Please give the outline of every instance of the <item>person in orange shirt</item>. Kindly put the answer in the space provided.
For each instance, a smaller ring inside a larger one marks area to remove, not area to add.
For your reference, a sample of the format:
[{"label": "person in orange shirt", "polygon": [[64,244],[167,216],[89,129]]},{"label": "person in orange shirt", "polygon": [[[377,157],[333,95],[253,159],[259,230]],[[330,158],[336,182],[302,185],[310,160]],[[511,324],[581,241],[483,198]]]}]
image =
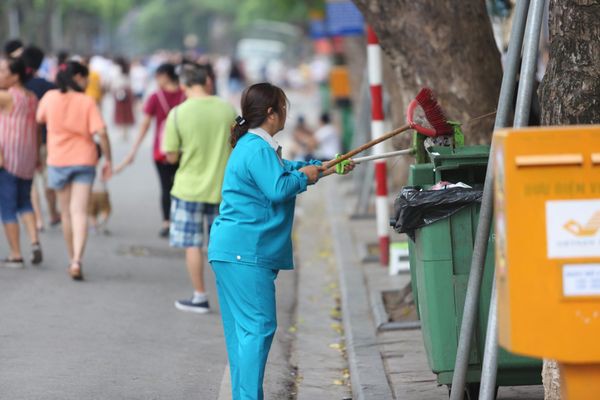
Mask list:
[{"label": "person in orange shirt", "polygon": [[104,95],[101,78],[100,74],[97,71],[89,70],[88,84],[85,91],[86,95],[90,96],[95,100],[99,107],[101,106],[103,95]]},{"label": "person in orange shirt", "polygon": [[89,73],[88,68],[76,61],[70,61],[59,65],[56,82],[58,89],[47,92],[40,101],[37,112],[38,123],[45,123],[48,131],[47,144],[48,186],[57,191],[61,212],[63,233],[70,259],[69,273],[74,280],[83,280],[82,259],[88,232],[87,208],[98,161],[98,156],[93,135],[98,135],[101,148],[105,158],[102,170],[102,179],[106,181],[112,176],[111,150],[105,124],[95,101],[84,93]]}]

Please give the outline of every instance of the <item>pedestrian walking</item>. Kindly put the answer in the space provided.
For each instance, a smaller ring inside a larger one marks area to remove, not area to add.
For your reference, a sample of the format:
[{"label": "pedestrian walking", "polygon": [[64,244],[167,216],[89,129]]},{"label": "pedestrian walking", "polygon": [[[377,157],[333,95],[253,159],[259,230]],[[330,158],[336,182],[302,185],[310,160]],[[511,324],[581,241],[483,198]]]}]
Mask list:
[{"label": "pedestrian walking", "polygon": [[164,128],[167,117],[172,108],[182,103],[185,99],[185,92],[179,87],[179,81],[174,64],[166,63],[158,67],[155,74],[158,90],[149,97],[144,106],[144,115],[139,132],[132,149],[119,166],[114,171],[118,173],[133,162],[142,143],[150,127],[153,118],[155,122],[155,133],[153,143],[153,157],[158,174],[161,190],[161,206],[163,222],[159,235],[165,238],[169,237],[171,194],[176,172],[178,167],[178,163],[171,164],[167,162],[166,155],[163,150]]},{"label": "pedestrian walking", "polygon": [[[39,166],[33,180],[31,198],[38,231],[44,231],[44,221],[40,199],[39,190],[40,185],[42,189],[42,193],[44,193],[48,209],[50,226],[55,226],[60,223],[60,215],[57,209],[56,193],[47,186],[46,162],[47,146],[46,148],[47,136],[47,130],[45,125],[41,125],[41,142],[39,160]],[[46,92],[56,88],[53,83],[39,76],[38,72],[43,62],[45,56],[43,51],[36,46],[30,45],[23,49],[22,58],[29,73],[34,74],[28,80],[25,85],[26,89],[34,93],[39,102]]]},{"label": "pedestrian walking", "polygon": [[0,62],[0,214],[10,249],[10,256],[2,262],[4,266],[18,268],[24,266],[20,245],[19,215],[24,224],[31,243],[31,264],[40,264],[43,258],[31,202],[31,193],[32,181],[37,164],[39,151],[39,146],[35,116],[36,109],[38,102],[34,94],[26,90],[24,85],[29,77],[26,71],[26,66],[22,59],[10,59],[2,58]]},{"label": "pedestrian walking", "polygon": [[186,264],[194,290],[194,295],[190,299],[175,301],[175,307],[180,310],[206,314],[210,308],[205,288],[204,275],[203,247],[208,237],[210,226],[216,215],[221,198],[221,189],[225,168],[231,149],[228,143],[229,130],[236,113],[232,106],[218,97],[211,95],[213,82],[206,67],[195,64],[187,64],[182,67],[181,80],[185,90],[187,100],[173,109],[167,118],[164,144],[167,160],[174,164],[179,162],[172,191],[170,235],[170,246],[186,249]]},{"label": "pedestrian walking", "polygon": [[316,158],[322,161],[326,161],[335,158],[337,154],[342,152],[340,136],[335,126],[331,123],[331,119],[328,112],[323,112],[320,117],[320,127],[316,130],[314,134],[317,144],[316,148],[314,152]]},{"label": "pedestrian walking", "polygon": [[317,145],[317,142],[314,136],[314,132],[307,126],[304,116],[300,115],[297,119],[297,122],[293,130],[292,136],[294,145],[293,149],[294,159],[299,160],[308,161],[314,158],[313,153]]},{"label": "pedestrian walking", "polygon": [[[233,400],[262,400],[264,372],[269,351],[277,327],[276,312],[275,280],[279,271],[293,268],[292,242],[291,238],[296,196],[307,189],[307,185],[316,183],[321,172],[320,161],[292,162],[281,158],[281,148],[272,137],[284,128],[287,112],[287,98],[281,89],[268,83],[260,83],[251,86],[244,91],[241,102],[242,116],[236,118],[236,123],[231,132],[232,153],[225,172],[220,213],[213,224],[208,253],[208,257],[215,275],[230,366]],[[354,167],[350,163],[347,172]]]},{"label": "pedestrian walking", "polygon": [[37,113],[37,122],[46,124],[48,131],[48,154],[47,158],[49,186],[57,191],[61,214],[63,233],[70,261],[68,272],[74,280],[83,280],[82,262],[88,231],[87,209],[92,184],[96,174],[95,168],[98,162],[98,156],[93,136],[98,135],[104,158],[104,164],[102,170],[102,179],[107,180],[112,176],[111,151],[105,124],[95,101],[84,93],[89,72],[85,66],[75,61],[69,61],[59,65],[56,82],[59,89],[48,91],[40,102]]},{"label": "pedestrian walking", "polygon": [[121,131],[122,140],[125,142],[128,140],[129,128],[134,125],[135,121],[133,111],[134,99],[131,85],[130,72],[130,66],[126,59],[122,57],[118,57],[115,61],[116,67],[114,71],[114,75],[111,80],[111,91],[113,94],[115,102],[114,117],[114,123]]},{"label": "pedestrian walking", "polygon": [[93,98],[96,102],[101,111],[102,107],[102,102],[104,95],[104,89],[100,72],[95,69],[91,64],[91,58],[89,57],[84,58],[83,63],[88,68],[89,72],[88,79],[88,83],[85,90],[85,94]]}]

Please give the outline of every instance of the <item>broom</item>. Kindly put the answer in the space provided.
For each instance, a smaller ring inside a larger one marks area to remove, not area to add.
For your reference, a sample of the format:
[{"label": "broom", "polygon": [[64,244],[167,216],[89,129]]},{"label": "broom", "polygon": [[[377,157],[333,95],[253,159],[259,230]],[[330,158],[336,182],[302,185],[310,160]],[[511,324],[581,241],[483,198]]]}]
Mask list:
[{"label": "broom", "polygon": [[[425,135],[433,137],[453,134],[453,129],[435,98],[431,89],[427,88],[423,88],[409,105],[407,111],[407,124],[401,127],[389,132],[378,138],[364,144],[352,150],[341,156],[327,162],[322,165],[323,171],[323,176],[329,175],[335,171],[333,167],[370,148],[401,133],[410,129],[414,129]],[[414,112],[418,104],[423,109],[426,119],[433,128],[427,128],[417,124],[414,121]]]}]

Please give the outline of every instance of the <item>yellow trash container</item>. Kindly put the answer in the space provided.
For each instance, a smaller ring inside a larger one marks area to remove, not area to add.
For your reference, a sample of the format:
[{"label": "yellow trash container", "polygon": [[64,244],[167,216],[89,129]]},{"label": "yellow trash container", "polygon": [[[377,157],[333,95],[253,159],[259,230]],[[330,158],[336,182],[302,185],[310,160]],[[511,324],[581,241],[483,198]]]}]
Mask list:
[{"label": "yellow trash container", "polygon": [[514,353],[558,360],[561,372],[563,399],[600,399],[600,126],[570,126],[502,130],[495,133],[494,159],[495,173],[496,277],[497,281],[499,341],[501,346]]}]

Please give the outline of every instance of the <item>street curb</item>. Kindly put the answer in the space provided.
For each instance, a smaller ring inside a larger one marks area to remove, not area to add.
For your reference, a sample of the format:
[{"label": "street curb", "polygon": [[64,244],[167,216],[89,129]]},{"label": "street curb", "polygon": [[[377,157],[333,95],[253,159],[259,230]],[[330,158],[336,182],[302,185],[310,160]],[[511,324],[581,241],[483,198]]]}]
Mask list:
[{"label": "street curb", "polygon": [[230,371],[229,364],[227,363],[224,371],[218,395],[217,400],[227,400],[232,398],[232,392],[230,376]]},{"label": "street curb", "polygon": [[344,213],[344,207],[340,207],[339,193],[336,182],[332,179],[325,184],[326,190],[326,201],[328,216],[331,226],[335,253],[339,268],[343,320],[353,396],[353,400],[394,399],[386,375],[381,355],[378,349],[378,344],[372,319],[369,299],[364,278],[350,233],[344,226],[343,222],[347,217]]}]

